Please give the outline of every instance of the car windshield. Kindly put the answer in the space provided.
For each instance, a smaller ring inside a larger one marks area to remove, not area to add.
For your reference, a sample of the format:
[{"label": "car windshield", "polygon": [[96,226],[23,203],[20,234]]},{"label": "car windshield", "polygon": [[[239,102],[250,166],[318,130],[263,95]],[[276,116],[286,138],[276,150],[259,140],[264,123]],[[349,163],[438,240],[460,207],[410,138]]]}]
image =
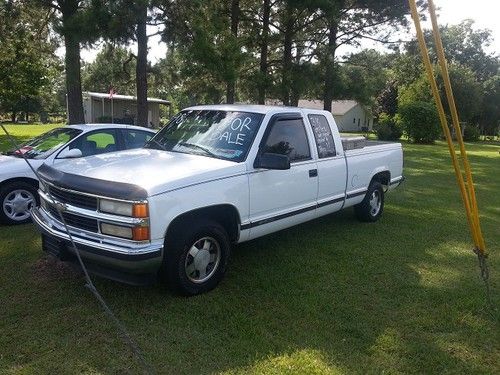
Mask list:
[{"label": "car windshield", "polygon": [[245,112],[212,110],[188,110],[179,113],[157,134],[144,147],[169,151],[193,154],[240,162],[245,159],[257,131],[263,118],[263,114]]},{"label": "car windshield", "polygon": [[53,152],[80,134],[82,131],[78,129],[67,127],[69,128],[57,128],[52,130],[32,139],[26,143],[22,144],[20,148],[6,152],[6,154],[18,157],[23,157],[23,155],[30,159],[43,159],[49,156]]}]

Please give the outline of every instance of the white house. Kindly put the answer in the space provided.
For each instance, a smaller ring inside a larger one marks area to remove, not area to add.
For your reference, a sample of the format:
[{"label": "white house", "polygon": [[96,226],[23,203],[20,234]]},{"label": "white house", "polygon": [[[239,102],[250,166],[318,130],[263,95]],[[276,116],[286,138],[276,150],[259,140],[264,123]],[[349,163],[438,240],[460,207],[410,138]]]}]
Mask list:
[{"label": "white house", "polygon": [[[360,132],[370,130],[372,130],[373,124],[373,116],[370,110],[369,110],[355,100],[334,100],[332,103],[332,113],[340,132]],[[323,100],[299,100],[299,107],[315,109],[323,109]]]},{"label": "white house", "polygon": [[[334,100],[332,103],[332,113],[340,132],[360,132],[371,131],[373,127],[373,116],[370,110],[365,107],[361,104],[354,100]],[[298,107],[313,109],[324,109],[323,100],[299,100]],[[266,99],[266,105],[282,105],[281,101],[277,99]]]},{"label": "white house", "polygon": [[[114,94],[112,97],[107,93],[83,92],[83,100],[85,123],[96,123],[103,122],[136,124],[137,110],[137,98],[132,96]],[[154,98],[148,98],[148,121],[149,127],[158,127],[160,118],[160,105],[165,105],[170,107],[170,101]]]}]

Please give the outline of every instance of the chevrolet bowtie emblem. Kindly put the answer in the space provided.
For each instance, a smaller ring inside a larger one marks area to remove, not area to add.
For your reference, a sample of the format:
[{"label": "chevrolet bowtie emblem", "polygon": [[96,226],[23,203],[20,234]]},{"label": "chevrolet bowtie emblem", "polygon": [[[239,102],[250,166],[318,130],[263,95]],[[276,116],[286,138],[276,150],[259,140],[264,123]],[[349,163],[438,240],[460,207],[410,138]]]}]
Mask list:
[{"label": "chevrolet bowtie emblem", "polygon": [[63,203],[59,202],[55,202],[55,205],[58,211],[63,212],[67,210],[67,205]]}]

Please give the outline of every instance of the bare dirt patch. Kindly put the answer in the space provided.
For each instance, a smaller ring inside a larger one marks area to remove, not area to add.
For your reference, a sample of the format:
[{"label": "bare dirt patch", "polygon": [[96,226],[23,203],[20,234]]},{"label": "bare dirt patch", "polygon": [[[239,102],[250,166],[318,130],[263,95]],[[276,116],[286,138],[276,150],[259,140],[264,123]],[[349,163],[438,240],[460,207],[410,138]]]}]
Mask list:
[{"label": "bare dirt patch", "polygon": [[63,262],[54,257],[50,255],[46,255],[41,258],[34,263],[33,267],[34,273],[37,278],[41,280],[48,281],[53,281],[71,279],[78,279],[83,276],[83,272],[75,265],[71,263],[67,262]]}]

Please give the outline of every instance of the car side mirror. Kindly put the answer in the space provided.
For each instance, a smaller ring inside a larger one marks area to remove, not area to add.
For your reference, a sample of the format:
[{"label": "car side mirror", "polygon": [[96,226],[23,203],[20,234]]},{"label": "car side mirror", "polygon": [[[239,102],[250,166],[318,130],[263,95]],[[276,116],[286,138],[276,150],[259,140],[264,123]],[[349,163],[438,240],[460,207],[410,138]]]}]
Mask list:
[{"label": "car side mirror", "polygon": [[290,169],[290,160],[287,155],[272,153],[266,153],[259,154],[255,160],[254,164],[254,168],[260,168],[276,170],[285,170]]},{"label": "car side mirror", "polygon": [[61,152],[58,157],[59,159],[78,158],[83,156],[83,155],[81,150],[77,148],[72,148],[74,149],[66,149]]}]

